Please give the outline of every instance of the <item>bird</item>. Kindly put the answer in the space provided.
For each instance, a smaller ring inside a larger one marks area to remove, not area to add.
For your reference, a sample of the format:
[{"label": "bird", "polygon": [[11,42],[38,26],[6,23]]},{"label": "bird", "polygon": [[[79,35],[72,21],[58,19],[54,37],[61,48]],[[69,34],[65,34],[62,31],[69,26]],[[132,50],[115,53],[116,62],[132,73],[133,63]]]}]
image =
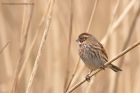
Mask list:
[{"label": "bird", "polygon": [[102,69],[109,68],[116,72],[121,71],[123,70],[118,67],[110,63],[110,64],[106,66],[104,65],[107,61],[108,63],[108,57],[106,52],[103,46],[92,34],[86,33],[82,33],[77,37],[79,38],[75,41],[78,43],[79,49],[79,55],[82,60],[85,64],[90,70],[87,76],[90,74],[91,74],[91,72],[97,69],[102,68]]}]

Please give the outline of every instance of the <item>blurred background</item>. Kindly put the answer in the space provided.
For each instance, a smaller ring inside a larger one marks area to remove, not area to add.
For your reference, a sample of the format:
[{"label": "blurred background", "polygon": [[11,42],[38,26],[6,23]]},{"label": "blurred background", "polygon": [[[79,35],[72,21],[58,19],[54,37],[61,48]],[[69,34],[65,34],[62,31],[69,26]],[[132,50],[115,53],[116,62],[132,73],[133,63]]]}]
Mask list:
[{"label": "blurred background", "polygon": [[[88,70],[80,59],[79,63],[78,46],[75,41],[80,33],[87,32],[93,34],[104,46],[108,54],[109,60],[115,57],[119,53],[128,47],[133,45],[135,42],[140,41],[140,0],[73,0],[9,0],[0,0],[0,93],[64,93],[70,81],[71,83],[68,89],[69,91],[74,85],[83,80],[88,72]],[[108,69],[102,71],[92,78],[90,82],[86,82],[73,91],[73,93],[140,93],[140,50],[139,46],[129,52],[124,56],[121,57],[112,64],[114,64],[120,67],[123,71],[116,73]],[[74,74],[74,78],[71,80],[71,78]]]}]

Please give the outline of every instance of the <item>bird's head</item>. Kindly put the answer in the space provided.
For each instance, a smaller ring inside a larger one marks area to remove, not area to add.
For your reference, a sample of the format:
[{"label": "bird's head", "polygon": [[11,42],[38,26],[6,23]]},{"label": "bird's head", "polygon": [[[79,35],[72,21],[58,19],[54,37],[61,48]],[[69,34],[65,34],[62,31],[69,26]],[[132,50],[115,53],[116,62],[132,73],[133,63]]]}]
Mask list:
[{"label": "bird's head", "polygon": [[82,33],[77,37],[79,38],[75,41],[78,43],[82,43],[88,39],[88,38],[92,37],[92,35],[87,33]]}]

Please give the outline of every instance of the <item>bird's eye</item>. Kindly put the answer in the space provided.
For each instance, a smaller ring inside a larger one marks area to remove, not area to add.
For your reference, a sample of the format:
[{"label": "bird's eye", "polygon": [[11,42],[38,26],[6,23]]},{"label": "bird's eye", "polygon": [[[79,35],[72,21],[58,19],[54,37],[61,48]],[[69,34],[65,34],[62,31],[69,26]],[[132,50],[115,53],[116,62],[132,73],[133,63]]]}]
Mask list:
[{"label": "bird's eye", "polygon": [[82,37],[81,39],[80,37],[80,42],[84,42],[87,38],[86,37]]}]

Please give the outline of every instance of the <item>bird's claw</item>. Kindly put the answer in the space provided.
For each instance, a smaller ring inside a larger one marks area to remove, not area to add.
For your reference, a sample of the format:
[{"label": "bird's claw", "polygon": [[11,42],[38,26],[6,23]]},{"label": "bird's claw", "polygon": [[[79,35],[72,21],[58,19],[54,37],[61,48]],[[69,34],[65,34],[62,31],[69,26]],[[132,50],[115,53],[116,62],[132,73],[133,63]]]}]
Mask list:
[{"label": "bird's claw", "polygon": [[105,70],[106,66],[104,65],[103,64],[100,68],[104,70]]},{"label": "bird's claw", "polygon": [[88,75],[90,74],[86,75],[85,80],[89,82],[91,77]]}]

